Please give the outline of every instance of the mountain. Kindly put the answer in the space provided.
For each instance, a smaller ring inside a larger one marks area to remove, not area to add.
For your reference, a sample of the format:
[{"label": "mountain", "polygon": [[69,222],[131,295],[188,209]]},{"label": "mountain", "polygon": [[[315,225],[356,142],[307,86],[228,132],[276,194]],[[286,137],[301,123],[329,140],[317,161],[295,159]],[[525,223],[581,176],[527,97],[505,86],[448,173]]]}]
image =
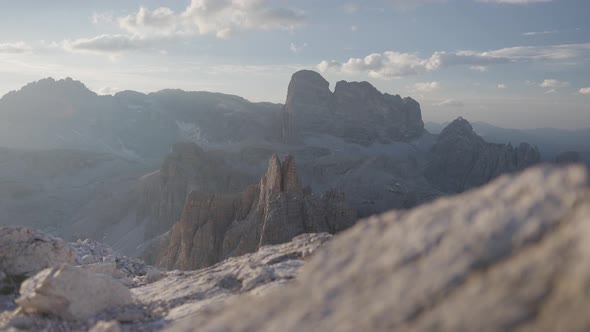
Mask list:
[{"label": "mountain", "polygon": [[351,226],[356,219],[356,212],[347,207],[342,193],[329,192],[319,197],[312,194],[310,190],[302,187],[293,158],[288,155],[282,163],[275,154],[269,161],[267,173],[260,180],[258,184],[247,188],[244,192],[236,194],[219,194],[197,191],[193,191],[188,195],[180,221],[175,224],[168,239],[164,240],[158,259],[158,265],[171,269],[192,270],[209,266],[227,258],[257,251],[261,246],[284,243],[303,233],[338,232]]},{"label": "mountain", "polygon": [[4,147],[27,149],[49,149],[62,148],[103,152],[155,165],[166,155],[171,145],[176,142],[223,143],[257,140],[279,140],[278,113],[280,106],[268,103],[252,103],[240,97],[208,92],[187,92],[180,90],[167,90],[146,94],[130,91],[119,92],[113,96],[98,96],[81,83],[70,78],[59,80],[48,78],[27,85],[18,91],[13,91],[0,98],[0,141]]},{"label": "mountain", "polygon": [[[573,130],[550,128],[524,129],[511,129],[498,127],[484,122],[473,122],[472,124],[475,131],[487,141],[502,144],[527,142],[538,147],[543,161],[553,161],[561,152],[574,151],[579,153],[581,161],[590,164],[590,128]],[[428,131],[436,134],[440,133],[447,124],[443,124],[431,122],[426,122],[425,126]]]},{"label": "mountain", "polygon": [[340,81],[336,84],[333,94],[329,89],[329,83],[320,75],[313,71],[303,70],[294,74],[289,85],[286,102],[283,108],[282,136],[284,141],[291,142],[296,141],[307,135],[315,133],[322,133],[341,138],[348,142],[369,145],[375,142],[386,143],[400,141],[410,141],[419,137],[424,133],[424,125],[422,121],[420,106],[416,101],[408,97],[402,99],[399,95],[384,94],[380,92],[368,82],[352,82]]},{"label": "mountain", "polygon": [[[297,175],[314,193],[342,192],[346,204],[361,218],[392,209],[408,209],[442,196],[458,192],[483,184],[504,173],[516,171],[539,161],[535,149],[525,144],[514,148],[509,145],[491,144],[475,133],[465,119],[460,121],[460,126],[450,125],[443,135],[432,135],[425,130],[419,103],[410,98],[380,92],[368,82],[338,82],[331,93],[327,81],[317,72],[301,71],[293,74],[284,106],[265,103],[252,103],[240,97],[215,93],[166,90],[148,94],[126,91],[110,96],[97,96],[78,81],[48,79],[30,84],[0,98],[0,143],[13,146],[12,152],[33,148],[42,150],[43,158],[107,158],[112,163],[79,163],[78,168],[55,177],[45,173],[41,178],[24,176],[20,167],[0,165],[0,178],[16,180],[3,187],[5,196],[21,197],[1,202],[6,218],[0,220],[5,225],[19,224],[37,227],[68,239],[92,236],[129,255],[155,258],[158,244],[178,221],[182,221],[187,199],[191,192],[214,196],[227,203],[221,196],[237,197],[268,172],[268,162],[275,154],[282,157],[290,154],[297,162]],[[75,156],[60,157],[63,150],[76,151]],[[39,217],[44,211],[54,211],[50,217]],[[37,161],[39,167],[45,167],[46,161]]]},{"label": "mountain", "polygon": [[501,174],[518,171],[540,162],[540,155],[538,149],[522,142],[516,149],[509,145],[489,143],[477,135],[468,121],[460,117],[443,129],[431,151],[431,158],[425,169],[425,177],[440,189],[446,192],[460,192],[483,185]]}]

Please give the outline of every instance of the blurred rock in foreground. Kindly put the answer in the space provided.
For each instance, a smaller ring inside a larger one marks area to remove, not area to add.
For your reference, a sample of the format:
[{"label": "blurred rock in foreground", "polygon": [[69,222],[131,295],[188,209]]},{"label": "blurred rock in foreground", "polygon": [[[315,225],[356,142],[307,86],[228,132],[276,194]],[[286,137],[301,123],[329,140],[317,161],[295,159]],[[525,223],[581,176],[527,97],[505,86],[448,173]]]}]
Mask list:
[{"label": "blurred rock in foreground", "polygon": [[218,316],[204,323],[200,315],[172,327],[174,331],[276,331],[589,331],[590,326],[588,281],[590,277],[590,199],[587,174],[584,168],[577,166],[565,168],[543,166],[528,170],[521,174],[501,177],[485,187],[450,198],[444,198],[407,212],[391,212],[361,221],[353,228],[337,237],[315,255],[306,265],[294,285],[263,298],[241,300]]}]

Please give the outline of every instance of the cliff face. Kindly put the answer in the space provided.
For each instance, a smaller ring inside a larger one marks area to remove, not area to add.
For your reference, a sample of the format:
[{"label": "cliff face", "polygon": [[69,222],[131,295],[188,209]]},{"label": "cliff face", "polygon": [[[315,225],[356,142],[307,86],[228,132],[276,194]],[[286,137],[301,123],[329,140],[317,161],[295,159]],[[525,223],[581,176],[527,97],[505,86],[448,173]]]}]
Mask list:
[{"label": "cliff face", "polygon": [[216,158],[193,143],[178,143],[173,146],[172,150],[165,160],[160,170],[144,178],[141,183],[138,216],[138,220],[147,220],[146,238],[151,238],[169,230],[175,222],[179,220],[185,205],[187,195],[193,191],[213,193],[225,193],[238,191],[246,187],[250,178],[227,165],[223,161]]},{"label": "cliff face", "polygon": [[314,232],[326,232],[335,233],[352,225],[356,219],[356,213],[346,206],[344,195],[336,192],[329,192],[320,197],[315,196],[307,189],[302,188],[296,170],[294,159],[288,156],[283,162],[275,155],[270,159],[267,174],[261,178],[259,183],[238,194],[216,194],[193,192],[188,196],[180,221],[174,225],[168,240],[163,243],[158,260],[158,265],[171,269],[175,268],[189,270],[210,266],[228,257],[236,256],[255,251],[263,245],[285,243],[300,234]]},{"label": "cliff face", "polygon": [[431,150],[431,156],[425,170],[425,177],[442,191],[452,193],[459,192],[482,185],[502,174],[517,171],[540,162],[540,155],[538,149],[522,142],[516,149],[510,145],[488,143],[475,133],[468,121],[460,117],[447,126],[440,134],[437,141]]},{"label": "cliff face", "polygon": [[307,70],[302,70],[294,74],[289,85],[287,98],[283,111],[282,134],[285,142],[297,142],[302,133],[328,134],[341,138],[346,141],[365,145],[369,145],[376,141],[385,143],[399,141],[408,141],[423,135],[424,129],[420,107],[416,101],[410,98],[402,98],[398,95],[384,94],[380,92],[368,82],[338,82],[333,93],[329,90],[329,83],[318,73]]}]

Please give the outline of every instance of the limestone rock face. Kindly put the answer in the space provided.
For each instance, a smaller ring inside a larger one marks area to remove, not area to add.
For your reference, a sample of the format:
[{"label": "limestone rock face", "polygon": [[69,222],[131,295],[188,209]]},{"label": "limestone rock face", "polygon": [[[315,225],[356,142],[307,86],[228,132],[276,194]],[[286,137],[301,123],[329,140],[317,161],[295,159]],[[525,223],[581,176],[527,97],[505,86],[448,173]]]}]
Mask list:
[{"label": "limestone rock face", "polygon": [[172,147],[172,151],[165,160],[159,172],[150,175],[142,180],[140,191],[138,220],[147,220],[146,240],[152,238],[169,230],[175,222],[179,221],[188,194],[193,191],[199,191],[213,193],[235,192],[246,187],[249,178],[232,169],[194,143],[177,143]]},{"label": "limestone rock face", "polygon": [[64,319],[73,320],[83,320],[95,315],[101,311],[111,307],[131,304],[131,293],[124,285],[107,275],[90,273],[82,269],[66,264],[46,269],[22,283],[20,290],[21,296],[15,301],[25,312],[31,312],[52,314]]},{"label": "limestone rock face", "polygon": [[[588,284],[590,277],[590,189],[585,168],[574,166],[563,168],[543,166],[530,169],[521,174],[502,176],[485,187],[450,198],[444,198],[406,212],[390,212],[358,222],[356,226],[338,236],[316,253],[304,267],[295,284],[262,298],[245,300],[232,306],[206,324],[198,325],[199,331],[505,331],[587,331],[590,327]],[[194,318],[174,327],[172,331],[192,331],[202,316]]]},{"label": "limestone rock face", "polygon": [[431,150],[430,160],[425,169],[424,173],[427,179],[439,189],[448,193],[455,193],[483,185],[499,175],[520,170],[540,162],[540,155],[538,149],[522,142],[516,149],[509,145],[488,143],[474,132],[470,122],[460,117],[447,126],[440,134],[437,141]]},{"label": "limestone rock face", "polygon": [[304,133],[327,134],[339,137],[349,142],[365,145],[369,145],[374,142],[410,141],[424,134],[424,127],[419,104],[413,99],[381,93],[368,82],[349,82],[341,81],[336,84],[334,94],[329,89],[329,83],[319,74],[313,71],[303,70],[293,74],[288,90],[287,100],[283,109],[283,123],[282,128],[283,140],[287,142],[296,142]]},{"label": "limestone rock face", "polygon": [[68,244],[62,240],[33,229],[22,227],[2,227],[0,230],[0,270],[9,275],[30,275],[49,267],[65,263],[75,263],[75,254]]},{"label": "limestone rock face", "polygon": [[346,205],[344,195],[336,192],[329,192],[319,198],[307,190],[302,189],[293,157],[287,157],[283,162],[275,155],[270,159],[267,174],[262,177],[258,185],[249,187],[246,191],[238,194],[213,194],[198,192],[193,192],[189,195],[180,221],[174,225],[169,238],[163,245],[158,261],[158,265],[171,269],[175,268],[189,270],[205,267],[229,257],[256,251],[260,246],[287,242],[297,235],[310,232],[337,232],[352,225],[356,219],[356,213]]}]

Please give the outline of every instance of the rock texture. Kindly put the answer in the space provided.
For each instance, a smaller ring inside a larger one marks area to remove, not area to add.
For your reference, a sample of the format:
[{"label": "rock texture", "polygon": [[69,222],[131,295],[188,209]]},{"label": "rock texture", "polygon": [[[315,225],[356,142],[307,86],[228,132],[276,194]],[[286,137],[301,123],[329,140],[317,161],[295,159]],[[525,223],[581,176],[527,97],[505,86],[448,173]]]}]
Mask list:
[{"label": "rock texture", "polygon": [[131,303],[131,293],[124,285],[107,275],[90,273],[80,268],[66,264],[46,269],[22,283],[20,290],[20,296],[15,302],[26,312],[30,312],[51,314],[69,320],[85,320],[108,308],[126,305]]},{"label": "rock texture", "polygon": [[540,155],[538,149],[522,142],[516,149],[509,145],[488,143],[474,132],[470,122],[460,117],[447,126],[440,134],[436,143],[432,148],[430,160],[425,169],[424,173],[427,179],[439,189],[448,193],[457,193],[465,190],[483,185],[499,175],[520,170],[540,162]]},{"label": "rock texture", "polygon": [[2,227],[0,230],[0,270],[9,276],[24,275],[30,275],[52,266],[63,263],[74,263],[75,259],[75,254],[68,244],[62,240],[33,229],[22,227]]},{"label": "rock texture", "polygon": [[329,192],[320,197],[315,196],[307,189],[303,189],[297,174],[294,159],[288,155],[282,163],[276,155],[270,159],[267,173],[258,184],[239,194],[214,194],[194,192],[189,195],[180,221],[175,224],[168,239],[164,243],[158,261],[158,265],[171,269],[193,270],[211,265],[226,258],[256,251],[260,246],[287,242],[297,235],[310,232],[324,232],[335,233],[352,225],[356,219],[356,213],[346,205],[344,195],[336,192]]},{"label": "rock texture", "polygon": [[562,168],[544,166],[531,169],[521,174],[501,177],[485,187],[455,197],[445,198],[406,212],[391,212],[362,221],[333,240],[309,261],[293,285],[259,299],[244,299],[206,322],[201,314],[173,327],[171,331],[235,331],[585,331],[590,329],[588,282],[590,278],[590,219],[590,191],[587,172],[581,167]]},{"label": "rock texture", "polygon": [[89,272],[106,274],[119,279],[124,278],[133,278],[141,276],[145,276],[154,268],[138,258],[128,257],[115,251],[109,246],[94,240],[88,239],[75,241],[69,244],[75,254],[75,262],[84,269]]},{"label": "rock texture", "polygon": [[144,178],[141,183],[138,213],[137,220],[147,222],[146,240],[170,230],[173,224],[179,220],[188,194],[192,191],[210,193],[219,193],[236,192],[245,188],[250,178],[226,165],[222,160],[205,151],[195,143],[178,143],[172,146],[172,151],[168,154],[159,171]]},{"label": "rock texture", "polygon": [[384,94],[380,92],[368,82],[351,82],[341,81],[336,84],[333,94],[329,89],[329,84],[318,72],[303,70],[297,72],[292,76],[285,105],[282,110],[283,120],[282,130],[283,140],[287,142],[295,142],[300,139],[303,133],[328,134],[341,138],[347,141],[364,145],[369,145],[374,142],[410,141],[424,134],[424,124],[421,117],[421,111],[418,102],[408,97],[402,98],[398,95]]},{"label": "rock texture", "polygon": [[263,246],[255,253],[229,259],[214,266],[197,271],[186,272],[182,271],[167,271],[161,280],[153,283],[140,285],[131,289],[133,304],[108,309],[87,319],[75,321],[62,319],[56,316],[25,312],[21,309],[0,313],[0,330],[21,329],[19,330],[68,331],[83,331],[93,329],[92,331],[158,331],[178,320],[195,315],[201,315],[203,321],[221,314],[227,305],[240,301],[243,295],[249,294],[256,297],[262,296],[292,283],[304,263],[323,245],[332,237],[328,234],[304,234],[296,237],[290,242],[273,246]]}]

